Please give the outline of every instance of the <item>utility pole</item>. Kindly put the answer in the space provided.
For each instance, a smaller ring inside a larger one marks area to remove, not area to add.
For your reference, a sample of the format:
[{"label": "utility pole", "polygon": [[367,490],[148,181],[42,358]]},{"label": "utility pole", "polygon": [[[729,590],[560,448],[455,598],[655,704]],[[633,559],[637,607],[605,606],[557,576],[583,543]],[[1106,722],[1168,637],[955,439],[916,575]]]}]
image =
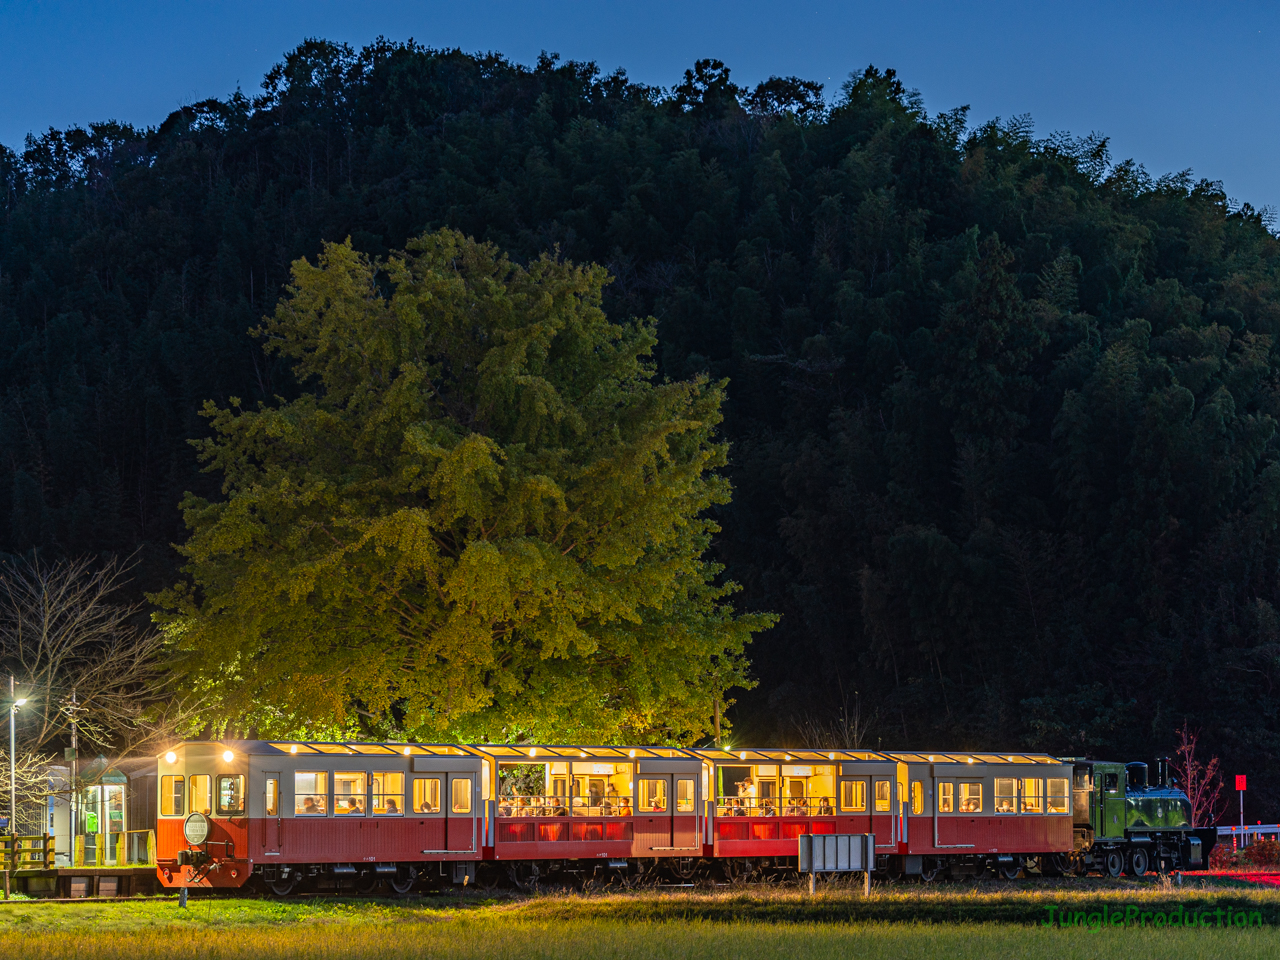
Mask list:
[{"label": "utility pole", "polygon": [[10,761],[10,812],[9,833],[15,837],[17,833],[16,784],[16,751],[15,718],[17,706],[16,702],[15,679],[11,673],[9,687],[9,719],[10,747],[9,751]]},{"label": "utility pole", "polygon": [[70,723],[70,745],[71,752],[70,765],[69,842],[69,858],[74,863],[75,840],[77,827],[78,795],[77,782],[78,760],[77,701],[76,690],[74,686],[71,694]]}]

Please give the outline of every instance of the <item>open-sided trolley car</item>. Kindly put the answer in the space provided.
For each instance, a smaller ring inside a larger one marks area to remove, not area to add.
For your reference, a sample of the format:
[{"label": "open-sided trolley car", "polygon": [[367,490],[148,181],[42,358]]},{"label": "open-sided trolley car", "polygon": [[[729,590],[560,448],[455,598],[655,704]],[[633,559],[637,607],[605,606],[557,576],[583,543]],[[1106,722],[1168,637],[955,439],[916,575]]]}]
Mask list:
[{"label": "open-sided trolley car", "polygon": [[875,833],[878,871],[890,876],[1059,874],[1099,869],[1116,875],[1197,866],[1207,858],[1215,831],[1191,829],[1185,799],[1160,769],[1156,784],[1148,785],[1145,764],[1105,764],[1033,754],[947,753],[589,746],[220,741],[179,743],[159,758],[157,846],[158,875],[165,886],[240,887],[254,879],[277,894],[286,895],[305,883],[370,890],[381,883],[405,893],[416,883],[527,882],[551,874],[695,877],[713,871],[726,878],[794,869],[798,837],[805,834]]}]

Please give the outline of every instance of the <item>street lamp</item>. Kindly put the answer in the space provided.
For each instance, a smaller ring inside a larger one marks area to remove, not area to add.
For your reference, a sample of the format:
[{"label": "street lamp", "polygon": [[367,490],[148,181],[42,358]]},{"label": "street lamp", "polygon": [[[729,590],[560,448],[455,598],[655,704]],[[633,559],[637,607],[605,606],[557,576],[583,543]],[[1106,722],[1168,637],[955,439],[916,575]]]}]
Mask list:
[{"label": "street lamp", "polygon": [[17,709],[28,702],[26,698],[15,698],[15,680],[11,674],[10,681],[10,692],[11,704],[9,712],[10,754],[10,819],[9,830],[10,834],[16,836],[17,823],[16,808],[16,751],[15,718]]}]

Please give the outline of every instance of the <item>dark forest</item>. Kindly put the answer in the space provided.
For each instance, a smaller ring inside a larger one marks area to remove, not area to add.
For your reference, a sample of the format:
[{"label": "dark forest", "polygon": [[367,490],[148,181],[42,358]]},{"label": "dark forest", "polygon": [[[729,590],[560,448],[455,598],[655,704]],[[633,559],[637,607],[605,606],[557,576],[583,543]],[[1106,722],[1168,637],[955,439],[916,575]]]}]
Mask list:
[{"label": "dark forest", "polygon": [[657,317],[662,375],[727,377],[733,504],[719,510],[715,557],[743,587],[738,607],[783,615],[749,650],[757,687],[736,693],[734,740],[789,745],[817,737],[886,748],[1025,749],[1126,760],[1168,753],[1184,720],[1232,770],[1249,769],[1264,794],[1280,787],[1273,760],[1280,752],[1280,436],[1280,246],[1267,216],[1186,172],[1153,178],[1137,162],[1113,160],[1104,136],[1037,138],[1027,118],[973,124],[963,108],[931,116],[892,70],[858,69],[838,92],[792,77],[739,88],[719,61],[700,61],[668,92],[546,55],[534,65],[383,41],[363,49],[308,40],[265,77],[261,94],[194,103],[146,131],[111,122],[31,136],[21,155],[0,146],[0,553],[134,558],[138,595],[173,582],[184,490],[216,498],[219,479],[201,472],[191,440],[208,435],[202,402],[289,397],[298,387],[249,333],[280,297],[292,261],[349,236],[357,249],[381,257],[427,230],[451,226],[527,261],[545,251],[607,266],[610,315]]}]

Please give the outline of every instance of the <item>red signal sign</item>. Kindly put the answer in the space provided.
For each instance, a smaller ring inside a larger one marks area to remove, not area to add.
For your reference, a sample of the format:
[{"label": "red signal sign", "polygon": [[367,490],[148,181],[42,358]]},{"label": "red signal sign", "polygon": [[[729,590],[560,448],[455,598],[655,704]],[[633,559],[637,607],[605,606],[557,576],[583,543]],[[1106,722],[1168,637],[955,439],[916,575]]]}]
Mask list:
[{"label": "red signal sign", "polygon": [[1239,791],[1246,791],[1246,775],[1236,775],[1235,780],[1235,789]]}]

